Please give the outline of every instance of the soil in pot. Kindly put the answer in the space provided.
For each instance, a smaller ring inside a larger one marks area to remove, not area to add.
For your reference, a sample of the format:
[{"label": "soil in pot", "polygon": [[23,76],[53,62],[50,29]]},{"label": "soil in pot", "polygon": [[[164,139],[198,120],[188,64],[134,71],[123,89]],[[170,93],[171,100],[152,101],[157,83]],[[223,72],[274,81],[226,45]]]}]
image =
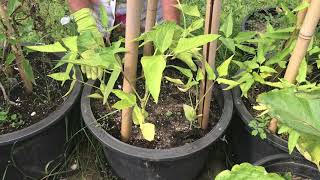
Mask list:
[{"label": "soil in pot", "polygon": [[1,92],[0,101],[0,111],[6,112],[7,119],[10,119],[10,121],[2,122],[0,120],[0,135],[10,133],[27,127],[36,123],[40,121],[46,117],[64,102],[63,96],[67,93],[69,87],[67,85],[63,86],[58,82],[47,76],[47,75],[55,72],[55,70],[52,70],[54,66],[53,62],[50,62],[50,56],[38,53],[33,53],[26,58],[31,60],[30,62],[33,68],[36,84],[34,85],[33,94],[26,94],[24,90],[23,85],[17,71],[18,70],[14,70],[14,76],[7,81],[3,75],[0,79],[3,85],[6,86],[7,93],[11,101],[17,103],[17,105],[12,105],[9,107],[7,107],[5,102],[4,97]]},{"label": "soil in pot", "polygon": [[[190,93],[184,93],[178,90],[176,86],[164,80],[161,87],[161,92],[158,104],[156,104],[150,99],[146,109],[149,114],[149,118],[147,121],[155,124],[156,130],[155,140],[151,142],[144,140],[138,127],[134,126],[132,136],[128,143],[135,146],[152,149],[167,149],[181,146],[185,144],[194,142],[207,134],[214,126],[221,116],[221,111],[217,103],[214,99],[211,104],[211,116],[209,126],[207,130],[203,130],[197,126],[197,122],[194,122],[194,126],[190,129],[190,122],[185,118],[182,104],[188,104],[189,106],[192,98],[193,105],[195,105],[195,98],[197,93],[196,89],[192,89]],[[91,104],[95,117],[105,130],[116,138],[120,139],[120,129],[121,113],[116,113],[110,116],[106,120],[105,115],[113,111],[114,110],[108,111],[105,105],[103,107],[101,100],[92,100]],[[169,69],[165,71],[165,75],[170,77],[183,79],[181,75],[178,74],[174,71]],[[144,81],[137,81],[137,89],[139,94],[143,94]],[[114,97],[110,95],[110,106],[118,100]]]}]

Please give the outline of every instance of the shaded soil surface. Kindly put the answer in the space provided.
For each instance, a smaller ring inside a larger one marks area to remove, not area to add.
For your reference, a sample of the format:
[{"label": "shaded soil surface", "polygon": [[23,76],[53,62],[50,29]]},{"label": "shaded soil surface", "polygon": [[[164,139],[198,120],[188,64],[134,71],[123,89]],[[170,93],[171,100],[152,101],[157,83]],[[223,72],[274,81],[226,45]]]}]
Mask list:
[{"label": "shaded soil surface", "polygon": [[11,101],[17,103],[17,105],[12,105],[8,106],[4,100],[4,96],[0,92],[0,111],[4,112],[5,111],[9,112],[7,116],[9,120],[5,122],[0,122],[0,135],[16,131],[27,127],[40,121],[48,116],[51,112],[55,111],[58,106],[62,104],[65,100],[62,96],[68,91],[69,85],[65,84],[62,88],[60,84],[46,75],[56,72],[52,70],[54,66],[49,59],[54,57],[45,56],[42,54],[34,54],[28,58],[33,68],[35,79],[36,84],[34,86],[33,93],[29,94],[25,93],[21,80],[18,74],[17,70],[14,70],[14,76],[6,81],[3,75],[0,79],[2,83],[6,87],[7,93]]},{"label": "shaded soil surface", "polygon": [[[191,105],[191,98],[195,106],[195,98],[197,93],[195,89],[190,89],[190,97],[189,93],[182,93],[173,84],[166,81],[163,81],[161,88],[161,92],[158,104],[155,104],[151,97],[145,111],[149,113],[148,119],[146,121],[155,124],[156,130],[155,140],[151,142],[144,140],[138,126],[134,126],[132,136],[129,142],[129,144],[140,147],[155,149],[164,149],[176,147],[196,141],[207,134],[214,126],[221,116],[221,112],[217,102],[212,100],[211,106],[212,104],[210,115],[211,115],[208,130],[202,130],[198,126],[196,121],[190,129],[190,122],[184,117],[183,104]],[[97,100],[92,100],[92,108],[96,118],[105,130],[115,137],[120,138],[120,129],[121,113],[116,113],[104,119],[105,115],[115,110],[107,111],[105,106],[103,106],[101,101]],[[137,84],[138,93],[143,94],[144,81],[138,81]],[[164,73],[169,77],[178,78],[182,76],[175,75],[174,71],[169,70]],[[113,104],[118,100],[115,97],[111,96],[109,101],[111,106]]]},{"label": "shaded soil surface", "polygon": [[252,31],[265,32],[267,25],[268,21],[273,27],[280,27],[281,25],[281,18],[283,17],[282,10],[283,9],[277,8],[271,8],[269,9],[265,9],[257,11],[250,15],[247,20],[245,24],[245,29],[249,31]]}]

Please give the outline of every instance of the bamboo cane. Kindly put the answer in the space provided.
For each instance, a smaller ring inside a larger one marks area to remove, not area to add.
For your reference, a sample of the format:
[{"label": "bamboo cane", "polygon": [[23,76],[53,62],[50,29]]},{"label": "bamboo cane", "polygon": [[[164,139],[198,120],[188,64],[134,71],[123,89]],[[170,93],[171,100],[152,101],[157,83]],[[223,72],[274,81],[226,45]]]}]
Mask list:
[{"label": "bamboo cane", "polygon": [[[201,125],[202,130],[203,129],[207,129],[209,120],[210,108],[212,97],[212,91],[213,81],[207,79],[206,84],[205,96],[204,100],[203,113],[203,117]],[[211,34],[218,34],[220,25],[221,5],[221,0],[216,0],[214,1],[211,29]],[[215,67],[215,61],[217,49],[217,40],[215,41],[210,43],[209,47],[208,62],[210,66],[214,69]]]},{"label": "bamboo cane", "polygon": [[[293,83],[295,82],[301,63],[305,57],[306,54],[312,38],[315,32],[318,23],[320,19],[320,13],[319,9],[320,5],[320,0],[311,0],[311,3],[308,9],[301,27],[297,43],[291,57],[290,58],[288,66],[284,77],[288,82]],[[270,123],[268,128],[271,132],[275,133],[277,129],[278,120],[274,118],[273,118]]]},{"label": "bamboo cane", "polygon": [[[134,41],[140,34],[141,21],[140,23],[143,1],[141,0],[127,0],[127,7],[126,26],[126,30],[125,47],[127,50],[124,60],[124,77],[128,77],[123,79],[123,88],[124,92],[131,93],[135,87],[130,86],[132,85],[135,86],[136,74],[137,70],[138,54],[138,42]],[[121,137],[122,141],[127,142],[131,136],[132,126],[132,110],[133,109],[129,108],[122,111],[121,132]]]},{"label": "bamboo cane", "polygon": [[[145,32],[150,32],[154,25],[155,25],[157,12],[158,0],[148,0],[147,9],[146,21],[145,28]],[[151,42],[145,44],[144,49],[144,56],[151,56],[153,53],[153,47]]]},{"label": "bamboo cane", "polygon": [[[25,90],[28,94],[32,93],[33,87],[32,82],[29,80],[28,80],[23,68],[22,63],[25,59],[23,54],[22,49],[19,43],[15,43],[17,44],[11,45],[11,48],[15,55],[19,73],[22,80],[24,84]],[[9,18],[6,11],[4,3],[1,3],[0,8],[0,14],[3,24],[6,28],[6,32],[5,32],[9,38],[14,40],[15,38],[14,34],[15,34],[14,28],[12,26],[9,20]]]},{"label": "bamboo cane", "polygon": [[[211,23],[213,8],[213,1],[215,0],[207,0],[206,3],[206,14],[205,21],[204,34],[209,34],[211,31]],[[204,99],[201,98],[204,97],[205,93],[206,85],[206,78],[200,82],[199,96],[200,98],[199,106],[199,110],[198,114],[203,115],[203,111]],[[208,60],[208,51],[209,43],[203,46],[203,60],[201,69],[204,76],[205,78],[206,76],[205,64]],[[201,127],[203,116],[199,116],[198,121],[198,122]]]},{"label": "bamboo cane", "polygon": [[[308,10],[308,8],[306,8],[298,12],[297,19],[297,28],[300,29],[303,23]],[[305,2],[310,4],[311,0],[303,0],[300,2],[304,3]]]}]

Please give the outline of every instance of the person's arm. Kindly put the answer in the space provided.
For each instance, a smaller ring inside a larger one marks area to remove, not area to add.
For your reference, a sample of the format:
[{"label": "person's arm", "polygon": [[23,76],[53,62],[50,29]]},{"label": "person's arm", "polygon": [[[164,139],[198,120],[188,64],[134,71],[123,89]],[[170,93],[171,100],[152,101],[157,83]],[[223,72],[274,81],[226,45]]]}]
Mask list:
[{"label": "person's arm", "polygon": [[[171,21],[175,22],[179,24],[180,20],[180,14],[179,10],[175,7],[178,3],[178,1],[176,0],[161,0],[162,6],[163,16],[165,21]],[[180,1],[181,3],[181,0]]]},{"label": "person's arm", "polygon": [[69,7],[71,12],[75,12],[81,9],[86,8],[91,8],[93,4],[98,4],[101,2],[98,0],[68,0]]}]

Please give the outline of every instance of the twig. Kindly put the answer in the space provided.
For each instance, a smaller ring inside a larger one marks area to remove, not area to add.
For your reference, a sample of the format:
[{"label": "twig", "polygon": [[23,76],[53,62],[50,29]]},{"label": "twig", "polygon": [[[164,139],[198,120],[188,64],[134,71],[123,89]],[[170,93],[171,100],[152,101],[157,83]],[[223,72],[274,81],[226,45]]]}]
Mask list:
[{"label": "twig", "polygon": [[11,105],[18,106],[19,104],[12,101],[10,101],[9,97],[7,95],[4,87],[0,81],[0,88],[4,97],[5,100]]}]

